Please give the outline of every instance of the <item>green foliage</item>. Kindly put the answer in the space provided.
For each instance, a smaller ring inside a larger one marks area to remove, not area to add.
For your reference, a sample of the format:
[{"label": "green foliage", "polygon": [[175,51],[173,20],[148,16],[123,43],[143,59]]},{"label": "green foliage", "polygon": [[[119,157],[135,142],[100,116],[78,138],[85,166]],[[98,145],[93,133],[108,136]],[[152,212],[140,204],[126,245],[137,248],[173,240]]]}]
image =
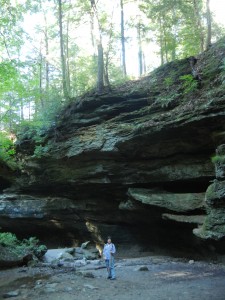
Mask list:
[{"label": "green foliage", "polygon": [[141,1],[140,8],[150,20],[151,27],[150,30],[154,32],[155,37],[160,47],[161,64],[172,60],[198,54],[201,50],[201,38],[206,36],[206,31],[203,24],[204,15],[203,0],[195,1],[188,1],[166,0],[161,1],[150,0],[146,1]]},{"label": "green foliage", "polygon": [[220,79],[223,85],[225,84],[225,59],[223,59],[222,65],[218,68],[221,70]]},{"label": "green foliage", "polygon": [[[37,129],[30,128],[34,125],[29,126],[27,136],[34,140],[37,145],[34,155],[42,155],[45,151],[42,141],[41,128],[48,127],[55,118],[59,110],[65,103],[62,93],[62,58],[60,60],[58,30],[59,25],[57,1],[39,0],[31,0],[20,1],[0,0],[0,11],[1,15],[0,24],[1,29],[0,42],[1,60],[0,65],[0,94],[1,126],[8,132],[18,132],[18,127],[23,127],[24,120],[33,121],[40,124]],[[64,39],[63,43],[68,93],[71,99],[77,97],[96,86],[97,76],[97,42],[99,38],[97,31],[99,26],[104,50],[105,75],[108,75],[110,84],[115,85],[125,82],[129,77],[124,75],[121,69],[121,34],[120,5],[109,1],[106,6],[104,0],[95,1],[95,12],[93,13],[90,0],[78,0],[76,1],[62,1],[63,18],[62,27]],[[135,66],[135,61],[131,61],[131,53],[134,60],[138,60],[138,50],[132,46],[137,44],[136,31],[139,25],[143,56],[148,71],[149,58],[154,54],[146,51],[158,48],[162,64],[176,59],[198,54],[202,50],[205,43],[207,32],[206,19],[203,0],[196,1],[172,0],[157,1],[153,0],[131,1],[124,1],[124,12],[126,17],[125,34],[127,69],[130,73],[129,63]],[[159,101],[163,106],[167,106],[178,96],[169,90],[173,85],[174,76],[170,74],[164,81],[164,86],[169,94],[161,95]],[[186,75],[181,78],[183,82],[184,94],[192,93],[197,87],[197,82],[192,78]],[[210,79],[212,74],[218,74],[218,66],[212,58],[212,64],[208,70],[203,69],[203,80]],[[31,31],[26,27],[26,35],[23,30],[32,14],[34,15],[33,22],[37,19],[41,20]],[[217,39],[225,32],[213,22],[213,39]],[[225,73],[223,64],[220,77],[223,85],[225,81]],[[96,13],[99,24],[94,19]]]},{"label": "green foliage", "polygon": [[5,233],[0,233],[0,244],[3,246],[9,246],[11,247],[15,246],[18,242],[18,241],[15,235],[11,233],[7,233],[9,232]]},{"label": "green foliage", "polygon": [[38,121],[23,121],[18,127],[16,133],[20,140],[32,140],[37,143],[41,143],[43,139],[42,138],[41,136],[44,132],[44,126],[42,122]]},{"label": "green foliage", "polygon": [[30,253],[34,253],[35,256],[39,258],[43,256],[43,254],[47,251],[47,247],[44,245],[39,245],[40,242],[39,241],[36,237],[30,237],[29,239],[25,239],[20,242],[19,241],[20,246],[25,251],[29,251]]},{"label": "green foliage", "polygon": [[129,76],[124,77],[123,73],[120,67],[116,66],[114,65],[116,64],[110,64],[110,68],[109,72],[110,80],[111,78],[110,83],[113,85],[119,85],[126,82],[126,81],[130,80]]},{"label": "green foliage", "polygon": [[17,239],[16,235],[8,232],[0,233],[0,245],[6,248],[9,248],[9,251],[19,256],[19,255],[23,256],[27,254],[33,254],[37,257],[40,258],[47,250],[46,246],[44,245],[39,245],[39,240],[35,237],[30,237],[29,239],[19,240]]},{"label": "green foliage", "polygon": [[10,162],[13,162],[13,160],[15,153],[15,149],[13,143],[5,133],[1,132],[0,133],[0,159],[10,165]]},{"label": "green foliage", "polygon": [[184,94],[188,94],[197,90],[198,84],[197,79],[196,81],[194,77],[192,76],[194,75],[189,74],[181,76],[180,75],[180,80],[184,81],[183,82],[182,86],[183,88],[183,92]]},{"label": "green foliage", "polygon": [[217,163],[225,164],[225,155],[216,155],[211,158],[212,163],[216,164]]},{"label": "green foliage", "polygon": [[25,5],[20,2],[27,2],[25,1],[16,1],[4,0],[0,0],[0,16],[1,14],[0,23],[1,32],[0,41],[1,57],[5,57],[4,53],[8,55],[6,57],[10,58],[11,55],[16,54],[24,40],[23,39],[23,31],[21,27],[21,21],[23,17],[25,10]]},{"label": "green foliage", "polygon": [[[82,56],[80,54],[77,58],[76,63],[75,61],[71,63],[71,87],[72,85],[71,94],[73,96],[78,96],[82,94],[88,90],[94,87],[97,79],[97,57],[88,56]],[[78,54],[81,51],[76,46],[76,50]]]},{"label": "green foliage", "polygon": [[164,108],[164,107],[168,107],[172,102],[178,98],[180,94],[176,92],[173,92],[172,90],[172,92],[164,94],[161,95],[157,97],[156,103],[160,104],[160,106]]},{"label": "green foliage", "polygon": [[35,145],[35,149],[34,152],[33,157],[40,158],[44,156],[47,156],[48,155],[49,147],[47,146],[37,145],[36,147]]},{"label": "green foliage", "polygon": [[20,125],[17,130],[17,135],[20,141],[21,140],[29,140],[31,144],[35,145],[34,146],[34,150],[33,157],[40,158],[47,155],[49,148],[47,145],[43,146],[44,141],[45,143],[45,134],[52,122],[42,121],[25,121],[20,124]]},{"label": "green foliage", "polygon": [[167,87],[165,88],[170,88],[174,83],[174,79],[171,77],[166,77],[164,80],[164,85]]}]

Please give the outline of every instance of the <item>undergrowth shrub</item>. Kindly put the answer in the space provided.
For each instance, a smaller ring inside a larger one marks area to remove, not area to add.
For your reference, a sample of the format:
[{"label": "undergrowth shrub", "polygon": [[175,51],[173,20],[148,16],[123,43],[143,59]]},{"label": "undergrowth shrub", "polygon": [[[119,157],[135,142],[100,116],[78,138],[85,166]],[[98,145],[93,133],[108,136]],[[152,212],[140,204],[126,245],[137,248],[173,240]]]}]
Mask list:
[{"label": "undergrowth shrub", "polygon": [[8,232],[2,232],[4,233],[0,233],[0,245],[4,248],[8,248],[9,251],[14,254],[19,256],[23,256],[29,254],[34,254],[36,257],[41,258],[47,250],[47,247],[44,245],[39,245],[39,240],[35,237],[30,237],[29,239],[19,240],[17,239],[16,235]]},{"label": "undergrowth shrub", "polygon": [[0,160],[4,162],[10,166],[13,167],[14,163],[15,149],[13,142],[14,141],[11,141],[9,137],[4,132],[0,132]]},{"label": "undergrowth shrub", "polygon": [[216,155],[211,158],[212,163],[216,164],[214,163],[220,163],[225,164],[225,155]]},{"label": "undergrowth shrub", "polygon": [[157,97],[156,101],[162,108],[167,107],[172,103],[170,102],[172,102],[177,99],[180,95],[179,93],[175,92],[171,91],[173,92],[169,92],[165,94],[163,94]]},{"label": "undergrowth shrub", "polygon": [[192,76],[194,75],[188,74],[186,75],[180,76],[180,81],[181,79],[183,83],[182,85],[183,89],[183,93],[186,94],[188,94],[195,91],[198,87],[198,81]]}]

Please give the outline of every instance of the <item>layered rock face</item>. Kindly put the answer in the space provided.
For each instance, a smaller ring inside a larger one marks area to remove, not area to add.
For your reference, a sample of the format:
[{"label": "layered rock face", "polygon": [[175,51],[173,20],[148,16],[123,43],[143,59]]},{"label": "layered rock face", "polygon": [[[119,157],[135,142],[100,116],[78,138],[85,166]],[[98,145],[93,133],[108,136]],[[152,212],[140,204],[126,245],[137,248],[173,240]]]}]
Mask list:
[{"label": "layered rock face", "polygon": [[[208,246],[203,240],[220,239],[225,236],[224,203],[223,193],[219,194],[224,185],[224,168],[219,166],[217,172],[222,179],[207,190],[211,180],[215,179],[215,170],[211,158],[215,153],[217,147],[225,142],[225,102],[223,76],[221,67],[225,52],[223,40],[198,57],[198,66],[202,74],[201,86],[187,93],[181,76],[191,74],[191,68],[188,59],[172,62],[158,69],[148,76],[135,82],[129,82],[109,92],[98,95],[94,93],[87,94],[78,100],[74,99],[61,113],[56,121],[44,136],[41,145],[36,145],[33,141],[26,137],[18,142],[18,151],[23,158],[23,173],[11,189],[0,197],[1,227],[16,232],[36,235],[50,244],[58,242],[61,246],[75,244],[86,239],[91,239],[100,244],[109,233],[121,249],[138,249],[138,251],[176,251],[204,253]],[[39,147],[39,157],[33,157],[35,147]]]},{"label": "layered rock face", "polygon": [[208,188],[206,192],[205,199],[205,204],[207,212],[207,215],[203,224],[203,225],[196,229],[194,229],[194,233],[201,238],[206,239],[212,239],[219,240],[224,239],[225,233],[225,172],[224,174],[225,167],[225,144],[218,146],[216,153],[216,155],[214,158],[216,174],[216,178],[212,184]]}]

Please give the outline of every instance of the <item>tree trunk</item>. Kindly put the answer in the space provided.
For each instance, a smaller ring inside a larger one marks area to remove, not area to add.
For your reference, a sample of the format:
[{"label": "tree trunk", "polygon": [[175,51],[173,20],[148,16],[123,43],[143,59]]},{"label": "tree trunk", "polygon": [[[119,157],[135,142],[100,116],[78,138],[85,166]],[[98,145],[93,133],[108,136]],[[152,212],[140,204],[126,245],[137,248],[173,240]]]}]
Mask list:
[{"label": "tree trunk", "polygon": [[9,130],[11,134],[13,131],[13,125],[12,110],[12,99],[13,98],[9,97]]},{"label": "tree trunk", "polygon": [[173,20],[173,30],[172,28],[173,38],[172,53],[171,57],[172,55],[172,61],[176,59],[176,55],[177,41],[177,26],[176,22],[177,18],[176,6],[176,2],[174,3],[173,4],[172,10]]},{"label": "tree trunk", "polygon": [[143,73],[146,74],[147,70],[146,62],[146,58],[144,52],[143,53]]},{"label": "tree trunk", "polygon": [[141,28],[140,19],[137,27],[137,31],[138,45],[138,54],[139,70],[139,76],[142,76],[143,72],[143,54],[142,45],[141,32]]},{"label": "tree trunk", "polygon": [[202,24],[200,10],[199,6],[199,2],[198,1],[200,0],[193,0],[194,11],[196,19],[196,26],[198,30],[200,39],[200,49],[202,53],[204,50],[205,37],[204,36],[203,26]]},{"label": "tree trunk", "polygon": [[107,51],[105,54],[104,72],[104,81],[105,85],[109,88],[107,89],[110,89],[109,72],[109,54],[111,46],[111,38],[110,38]]},{"label": "tree trunk", "polygon": [[94,67],[97,66],[98,61],[97,63],[98,58],[97,57],[98,55],[96,51],[97,47],[96,46],[96,39],[94,29],[95,25],[94,27],[95,19],[93,7],[90,12],[90,28],[91,40],[93,51],[93,56],[92,56]]},{"label": "tree trunk", "polygon": [[109,62],[107,58],[106,57],[105,62],[104,75],[104,79],[105,85],[109,91],[111,88],[110,88],[109,73]]},{"label": "tree trunk", "polygon": [[23,121],[24,121],[24,110],[23,103],[23,99],[24,98],[20,99],[20,120]]},{"label": "tree trunk", "polygon": [[92,10],[96,20],[97,32],[97,36],[96,41],[97,39],[98,58],[98,68],[97,87],[97,92],[101,94],[104,88],[104,55],[102,43],[102,39],[100,22],[99,20],[97,8],[95,2],[95,0],[90,0]]},{"label": "tree trunk", "polygon": [[[166,63],[169,62],[168,51],[167,39],[167,35],[165,27],[165,26],[164,22],[162,26],[163,32],[163,39],[164,37],[163,43],[164,43],[165,59]],[[165,19],[165,15],[164,14],[163,19]]]},{"label": "tree trunk", "polygon": [[31,121],[31,103],[29,100],[28,109],[29,115],[28,116],[28,120]]},{"label": "tree trunk", "polygon": [[102,44],[100,41],[98,44],[98,74],[97,89],[98,93],[101,93],[103,91],[104,85],[104,62],[103,49]]},{"label": "tree trunk", "polygon": [[45,71],[46,87],[45,85],[46,93],[46,97],[49,98],[49,64],[48,60],[49,52],[49,44],[48,35],[48,31],[46,15],[44,12],[45,25],[45,29],[44,33],[45,37],[45,55],[46,53],[45,62]]},{"label": "tree trunk", "polygon": [[[110,56],[110,52],[113,48],[113,21],[111,21],[109,28],[109,37],[108,46],[105,52],[104,69],[104,82],[108,89],[109,90],[111,90],[110,82],[109,77],[109,66]],[[111,20],[113,20],[114,10],[112,13]]]},{"label": "tree trunk", "polygon": [[123,0],[120,0],[121,16],[121,38],[122,54],[122,66],[124,78],[127,74],[126,67],[126,56],[125,43],[124,26],[124,5]]},{"label": "tree trunk", "polygon": [[70,67],[69,50],[69,15],[67,21],[66,38],[66,77],[67,85],[67,89],[69,96],[71,93],[71,86],[70,71]]},{"label": "tree trunk", "polygon": [[163,43],[163,36],[162,27],[162,23],[161,16],[159,21],[160,27],[160,51],[161,65],[164,65],[164,58]]},{"label": "tree trunk", "polygon": [[[42,41],[41,39],[40,45],[40,49],[39,56],[40,54],[39,70],[39,92],[41,108],[43,111],[44,107],[43,90],[42,76],[43,68],[43,63],[42,46]],[[35,114],[37,114],[37,106],[38,106],[36,103],[35,108]]]},{"label": "tree trunk", "polygon": [[90,12],[90,27],[91,39],[93,51],[93,57],[97,58],[96,57],[97,55],[96,52],[96,45],[95,41],[94,26],[94,13],[93,8]]},{"label": "tree trunk", "polygon": [[61,58],[62,76],[62,80],[63,94],[66,100],[67,99],[69,98],[67,87],[66,69],[65,57],[64,50],[64,46],[63,31],[62,18],[63,20],[62,13],[62,1],[60,0],[58,0],[58,19],[59,25],[60,43],[60,52]]},{"label": "tree trunk", "polygon": [[207,4],[206,2],[207,6],[207,41],[206,48],[209,49],[211,45],[212,33],[212,20],[210,6],[210,0],[207,0]]}]

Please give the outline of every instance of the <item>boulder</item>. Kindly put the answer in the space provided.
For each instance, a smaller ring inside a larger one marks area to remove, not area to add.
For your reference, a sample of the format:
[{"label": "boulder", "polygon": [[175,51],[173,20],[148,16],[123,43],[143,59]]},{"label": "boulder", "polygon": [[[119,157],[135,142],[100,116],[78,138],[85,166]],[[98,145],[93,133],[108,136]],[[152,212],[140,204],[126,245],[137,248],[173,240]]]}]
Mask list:
[{"label": "boulder", "polygon": [[99,257],[99,253],[97,252],[92,252],[88,250],[84,249],[84,251],[83,256],[88,260],[94,260],[98,258]]},{"label": "boulder", "polygon": [[74,257],[70,254],[66,252],[62,253],[60,253],[57,257],[56,259],[62,261],[68,262],[72,262],[74,261]]},{"label": "boulder", "polygon": [[83,243],[82,242],[81,249],[88,249],[89,245],[91,244],[90,241],[87,241]]},{"label": "boulder", "polygon": [[137,271],[149,271],[148,267],[146,266],[141,266],[139,267],[138,267],[134,270]]},{"label": "boulder", "polygon": [[74,264],[75,267],[79,267],[86,266],[87,265],[87,261],[86,258],[81,259],[83,260],[76,260]]},{"label": "boulder", "polygon": [[83,252],[83,248],[81,247],[75,247],[75,254],[77,257],[77,254],[81,254],[82,256]]},{"label": "boulder", "polygon": [[43,261],[46,263],[50,263],[55,262],[60,260],[69,261],[74,261],[74,259],[73,255],[69,254],[73,252],[71,249],[72,248],[64,248],[62,249],[51,249],[47,250],[47,251],[43,257]]},{"label": "boulder", "polygon": [[20,266],[26,265],[27,266],[34,258],[34,256],[32,254],[20,253],[15,252],[14,249],[9,248],[11,247],[5,247],[0,244],[0,268],[4,268]]},{"label": "boulder", "polygon": [[11,298],[18,297],[20,294],[19,290],[14,290],[16,291],[13,291],[3,294],[3,298]]}]

